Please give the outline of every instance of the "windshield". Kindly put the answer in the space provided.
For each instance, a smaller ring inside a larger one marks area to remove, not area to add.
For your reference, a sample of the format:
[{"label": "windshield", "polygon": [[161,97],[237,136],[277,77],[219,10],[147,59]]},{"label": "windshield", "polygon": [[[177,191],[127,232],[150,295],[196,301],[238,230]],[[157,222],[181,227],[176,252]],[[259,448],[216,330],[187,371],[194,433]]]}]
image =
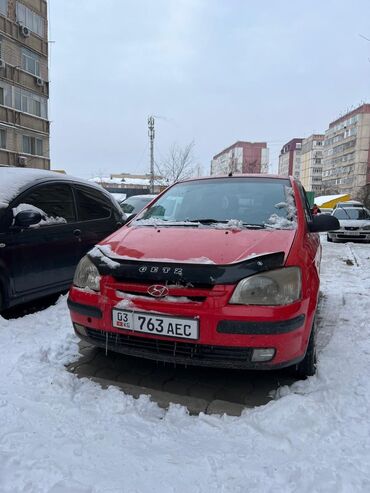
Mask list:
[{"label": "windshield", "polygon": [[143,209],[153,198],[153,196],[143,197],[137,197],[133,196],[120,204],[123,211],[127,214],[131,214],[136,213]]},{"label": "windshield", "polygon": [[136,223],[148,224],[157,220],[170,223],[195,223],[211,224],[233,222],[245,226],[288,228],[294,227],[295,211],[293,194],[289,180],[279,179],[258,179],[233,177],[224,179],[209,179],[180,183],[171,188],[156,202],[137,219]]},{"label": "windshield", "polygon": [[370,220],[370,213],[367,209],[363,208],[356,208],[350,207],[352,208],[341,208],[336,210],[333,214],[337,219],[342,220]]}]

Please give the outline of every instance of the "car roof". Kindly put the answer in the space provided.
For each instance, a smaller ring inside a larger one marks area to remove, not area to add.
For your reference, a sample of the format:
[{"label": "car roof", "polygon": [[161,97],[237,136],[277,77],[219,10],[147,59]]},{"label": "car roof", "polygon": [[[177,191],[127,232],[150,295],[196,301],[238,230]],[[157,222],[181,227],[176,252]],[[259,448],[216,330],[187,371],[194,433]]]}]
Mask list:
[{"label": "car roof", "polygon": [[213,180],[222,179],[230,179],[230,180],[238,178],[256,178],[261,180],[266,179],[286,180],[290,181],[291,179],[296,180],[291,176],[285,176],[273,174],[260,174],[262,173],[248,174],[236,173],[231,176],[227,174],[221,175],[212,175],[201,177],[192,178],[184,180],[178,182],[188,182],[215,179]]},{"label": "car roof", "polygon": [[31,168],[4,167],[0,167],[0,208],[7,207],[14,198],[25,189],[33,185],[50,181],[56,181],[67,182],[85,185],[100,191],[112,200],[110,194],[100,186],[83,179],[51,171]]}]

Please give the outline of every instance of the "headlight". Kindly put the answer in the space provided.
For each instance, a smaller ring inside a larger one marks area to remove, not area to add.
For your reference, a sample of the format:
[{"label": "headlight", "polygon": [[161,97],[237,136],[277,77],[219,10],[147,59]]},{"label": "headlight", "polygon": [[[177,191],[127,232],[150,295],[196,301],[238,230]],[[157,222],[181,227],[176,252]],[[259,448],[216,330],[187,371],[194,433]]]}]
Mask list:
[{"label": "headlight", "polygon": [[363,226],[363,228],[362,229],[366,230],[370,230],[370,224],[368,225]]},{"label": "headlight", "polygon": [[301,292],[301,270],[297,267],[288,267],[286,268],[270,271],[252,276],[241,280],[236,287],[229,303],[233,304],[254,305],[286,305],[292,303],[300,298]]},{"label": "headlight", "polygon": [[80,288],[84,289],[88,288],[94,291],[100,291],[100,275],[98,270],[89,258],[85,255],[80,261],[76,269],[73,281],[73,285]]}]

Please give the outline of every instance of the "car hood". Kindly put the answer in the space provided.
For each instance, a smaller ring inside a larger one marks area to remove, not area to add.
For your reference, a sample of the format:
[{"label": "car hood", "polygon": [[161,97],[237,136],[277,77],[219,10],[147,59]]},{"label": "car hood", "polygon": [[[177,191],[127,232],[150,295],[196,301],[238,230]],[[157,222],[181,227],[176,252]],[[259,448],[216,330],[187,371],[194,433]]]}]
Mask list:
[{"label": "car hood", "polygon": [[340,226],[343,227],[355,227],[360,228],[366,226],[370,226],[370,220],[353,220],[348,219],[344,220],[340,220]]},{"label": "car hood", "polygon": [[216,264],[222,265],[235,263],[255,257],[277,252],[284,252],[286,258],[290,250],[296,231],[292,230],[270,230],[266,229],[256,230],[235,230],[207,228],[173,227],[141,227],[129,226],[123,228],[101,243],[104,254],[114,259],[150,261]]}]

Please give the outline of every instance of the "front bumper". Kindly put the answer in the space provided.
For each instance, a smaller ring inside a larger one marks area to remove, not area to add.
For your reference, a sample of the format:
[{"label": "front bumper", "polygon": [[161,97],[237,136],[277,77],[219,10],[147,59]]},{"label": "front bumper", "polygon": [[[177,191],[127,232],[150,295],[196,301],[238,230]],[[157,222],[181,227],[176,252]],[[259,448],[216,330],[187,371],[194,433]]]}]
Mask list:
[{"label": "front bumper", "polygon": [[[112,324],[112,311],[123,298],[115,286],[103,286],[102,294],[91,294],[75,288],[71,289],[68,302],[76,334],[81,338],[97,346],[124,354],[177,364],[231,368],[254,369],[274,369],[292,365],[299,362],[304,357],[316,307],[316,299],[313,307],[308,298],[290,305],[272,307],[232,305],[227,303],[235,286],[229,285],[218,285],[205,297],[200,296],[199,290],[192,290],[192,298],[199,301],[183,303],[166,302],[149,298],[139,297],[134,300],[129,297],[130,310],[154,312],[186,318],[199,318],[199,338],[195,340],[156,336],[114,328]],[[253,349],[273,348],[276,352],[270,362],[252,362]]]},{"label": "front bumper", "polygon": [[328,237],[331,239],[337,240],[358,241],[369,241],[370,243],[370,230],[342,230],[342,229],[337,231],[331,232],[328,233]]}]

